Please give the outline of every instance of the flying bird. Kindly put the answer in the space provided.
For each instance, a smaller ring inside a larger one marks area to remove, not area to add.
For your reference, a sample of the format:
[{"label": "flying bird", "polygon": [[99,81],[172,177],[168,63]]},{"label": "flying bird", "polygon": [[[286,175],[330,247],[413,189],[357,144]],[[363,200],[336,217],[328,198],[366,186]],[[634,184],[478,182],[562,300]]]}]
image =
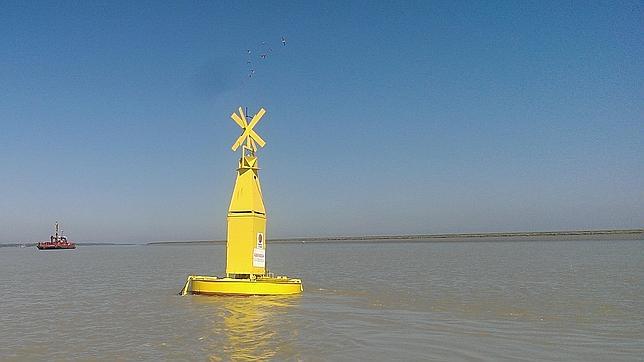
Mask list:
[{"label": "flying bird", "polygon": [[[264,62],[262,61],[267,61],[269,54],[272,58],[273,54],[273,48],[270,46],[274,44],[272,41],[267,42],[262,40],[257,46],[250,48],[246,49],[247,57],[246,63],[248,68],[248,78],[252,78],[256,72],[255,68],[263,66]],[[286,46],[287,40],[286,36],[281,36],[281,42],[283,46]],[[256,54],[258,54],[258,58],[255,58]],[[257,59],[262,60],[258,61]]]}]

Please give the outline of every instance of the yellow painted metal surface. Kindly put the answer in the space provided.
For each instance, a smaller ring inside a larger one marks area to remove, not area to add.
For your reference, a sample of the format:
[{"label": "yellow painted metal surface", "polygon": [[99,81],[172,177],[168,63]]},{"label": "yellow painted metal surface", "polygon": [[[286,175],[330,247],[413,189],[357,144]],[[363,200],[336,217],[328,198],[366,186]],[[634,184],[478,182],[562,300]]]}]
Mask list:
[{"label": "yellow painted metal surface", "polygon": [[240,115],[233,113],[230,117],[243,129],[243,133],[238,138],[231,148],[235,152],[239,146],[245,143],[247,147],[253,150],[253,152],[257,150],[255,143],[259,144],[263,148],[266,143],[253,129],[261,119],[266,112],[264,108],[260,109],[257,114],[253,116],[250,123],[246,123],[246,116],[241,106],[239,108]]},{"label": "yellow painted metal surface", "polygon": [[263,108],[248,122],[241,106],[238,114],[234,113],[230,116],[242,129],[242,133],[232,146],[233,152],[242,146],[242,154],[239,160],[235,184],[227,216],[226,273],[226,278],[221,278],[206,276],[189,276],[181,293],[206,294],[261,295],[277,295],[302,293],[302,280],[283,277],[273,277],[267,272],[266,261],[267,246],[266,239],[266,216],[259,176],[258,159],[256,155],[257,146],[263,147],[267,143],[253,130],[266,112]]},{"label": "yellow painted metal surface", "polygon": [[259,176],[258,160],[255,154],[252,138],[259,137],[251,128],[255,126],[265,111],[255,116],[234,145],[233,150],[239,143],[250,142],[251,148],[244,145],[237,172],[236,180],[229,208],[227,219],[227,239],[226,272],[227,276],[241,275],[247,277],[251,275],[266,275],[265,261],[266,249],[266,213],[264,205]]},{"label": "yellow painted metal surface", "polygon": [[[265,238],[266,218],[264,214],[259,214],[255,212],[242,213],[228,213],[228,222],[226,250],[226,274],[230,276],[233,274],[248,275],[264,275],[266,272],[266,243]],[[258,248],[258,239],[262,240],[262,248]],[[256,252],[265,254],[255,257]]]},{"label": "yellow painted metal surface", "polygon": [[300,279],[290,279],[286,277],[263,277],[255,279],[243,279],[219,278],[208,276],[189,276],[185,286],[181,294],[185,294],[190,293],[195,294],[218,295],[282,295],[299,294],[304,290]]}]

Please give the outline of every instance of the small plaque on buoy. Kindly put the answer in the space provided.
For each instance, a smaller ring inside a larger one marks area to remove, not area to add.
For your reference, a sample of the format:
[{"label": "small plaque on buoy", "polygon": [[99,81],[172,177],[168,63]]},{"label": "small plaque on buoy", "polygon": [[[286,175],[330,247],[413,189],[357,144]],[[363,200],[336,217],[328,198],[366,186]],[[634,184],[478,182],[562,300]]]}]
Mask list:
[{"label": "small plaque on buoy", "polygon": [[255,248],[253,251],[253,267],[257,267],[264,268],[265,266],[265,250],[263,249]]},{"label": "small plaque on buoy", "polygon": [[264,234],[260,232],[258,232],[257,235],[257,246],[255,246],[259,249],[264,249]]}]

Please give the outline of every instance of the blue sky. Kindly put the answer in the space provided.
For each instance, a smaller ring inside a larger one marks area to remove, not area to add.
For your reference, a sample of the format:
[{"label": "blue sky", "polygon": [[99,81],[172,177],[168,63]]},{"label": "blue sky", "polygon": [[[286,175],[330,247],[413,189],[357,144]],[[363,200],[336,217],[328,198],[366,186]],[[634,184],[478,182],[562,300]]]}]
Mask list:
[{"label": "blue sky", "polygon": [[[71,238],[78,241],[128,241],[224,239],[225,221],[238,156],[229,149],[241,130],[228,116],[240,105],[269,110],[256,129],[268,144],[260,153],[262,183],[269,219],[267,235],[273,237],[618,228],[644,227],[643,11],[641,2],[378,2],[129,2],[18,2],[3,2],[0,23],[0,242],[34,241],[48,237],[51,223],[59,219]],[[248,77],[246,48],[256,50],[263,41],[274,50],[263,61],[253,52],[254,77]]]}]

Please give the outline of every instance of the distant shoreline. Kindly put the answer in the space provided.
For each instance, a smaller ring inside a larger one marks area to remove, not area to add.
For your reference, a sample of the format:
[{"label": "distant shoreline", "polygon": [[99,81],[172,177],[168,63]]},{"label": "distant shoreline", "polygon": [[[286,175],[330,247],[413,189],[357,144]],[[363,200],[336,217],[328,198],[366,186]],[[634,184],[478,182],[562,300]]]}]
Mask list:
[{"label": "distant shoreline", "polygon": [[[602,240],[644,240],[644,228],[638,229],[610,230],[584,230],[562,231],[520,232],[461,233],[429,234],[397,235],[336,236],[332,237],[316,237],[284,238],[268,239],[272,243],[280,244],[323,243],[376,243],[399,242],[473,242],[506,241],[547,241]],[[111,246],[160,245],[207,244],[224,244],[226,240],[190,240],[188,241],[158,241],[143,243],[85,242],[75,243],[79,246]],[[0,243],[0,247],[34,247],[37,243],[31,242],[23,243]]]},{"label": "distant shoreline", "polygon": [[[573,240],[600,240],[604,239],[615,240],[644,240],[644,228],[642,229],[610,230],[584,230],[562,231],[522,232],[463,233],[439,234],[392,235],[352,236],[320,237],[285,238],[268,239],[273,243],[325,243],[348,242],[387,242],[391,241],[408,242],[447,242],[470,241],[540,241]],[[196,244],[225,243],[225,240],[197,240],[193,241],[159,241],[146,243],[146,245],[163,245]]]}]

